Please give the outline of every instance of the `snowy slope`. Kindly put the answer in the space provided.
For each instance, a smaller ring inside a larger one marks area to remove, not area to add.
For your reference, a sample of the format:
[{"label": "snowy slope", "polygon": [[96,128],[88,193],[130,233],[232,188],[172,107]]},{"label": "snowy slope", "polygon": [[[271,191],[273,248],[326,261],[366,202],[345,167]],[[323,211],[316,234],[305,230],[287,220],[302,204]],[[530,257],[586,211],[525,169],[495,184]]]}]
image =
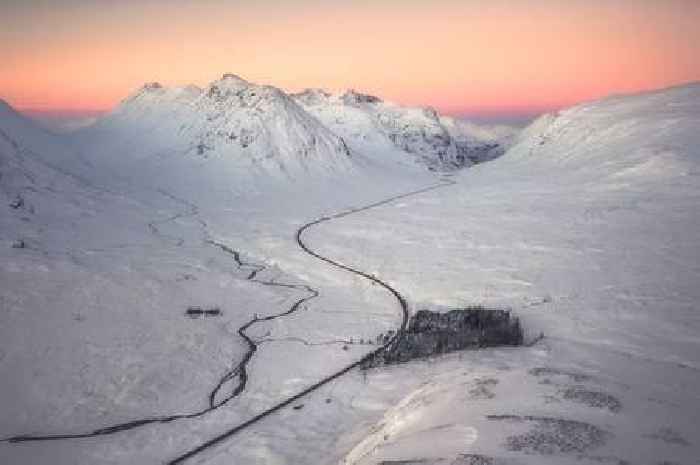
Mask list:
[{"label": "snowy slope", "polygon": [[340,94],[333,94],[317,89],[310,89],[293,96],[302,106],[359,151],[370,156],[393,156],[399,159],[413,159],[433,169],[450,170],[494,158],[503,153],[503,147],[512,133],[503,128],[496,131],[489,131],[476,125],[441,116],[432,108],[411,108],[384,101],[379,98],[350,90]]},{"label": "snowy slope", "polygon": [[[342,464],[408,463],[445,464],[495,463],[499,464],[696,463],[700,450],[696,432],[700,429],[700,401],[696,387],[700,381],[700,316],[698,312],[700,272],[700,83],[646,94],[614,97],[545,116],[531,126],[505,156],[455,176],[456,185],[395,205],[380,216],[352,217],[316,239],[325,251],[366,269],[378,269],[409,295],[416,308],[476,303],[513,307],[533,336],[542,331],[546,338],[531,348],[475,352],[393,369],[391,375],[376,374],[374,396],[390,409],[340,441],[351,449]],[[386,391],[397,390],[394,401],[386,401]]]}]

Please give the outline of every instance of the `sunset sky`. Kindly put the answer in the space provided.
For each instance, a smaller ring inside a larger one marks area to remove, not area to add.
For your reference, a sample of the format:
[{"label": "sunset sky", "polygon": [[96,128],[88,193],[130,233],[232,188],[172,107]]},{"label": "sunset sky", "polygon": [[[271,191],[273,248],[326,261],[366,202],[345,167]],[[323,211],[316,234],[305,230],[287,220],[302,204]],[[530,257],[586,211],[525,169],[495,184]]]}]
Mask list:
[{"label": "sunset sky", "polygon": [[88,114],[108,110],[146,81],[158,81],[168,85],[205,84],[230,71],[255,82],[272,84],[294,92],[306,87],[322,87],[332,90],[355,88],[404,104],[431,105],[448,114],[476,117],[533,114],[604,95],[661,87],[700,79],[700,0],[215,0],[1,0],[0,5],[0,97],[21,110],[59,114]]}]

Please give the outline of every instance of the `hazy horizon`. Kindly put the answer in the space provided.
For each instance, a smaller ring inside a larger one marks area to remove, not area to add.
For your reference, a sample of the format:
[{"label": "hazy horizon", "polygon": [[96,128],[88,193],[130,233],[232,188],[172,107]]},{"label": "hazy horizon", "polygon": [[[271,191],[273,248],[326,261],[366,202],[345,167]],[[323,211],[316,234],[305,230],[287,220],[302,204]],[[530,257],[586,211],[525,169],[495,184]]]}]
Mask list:
[{"label": "hazy horizon", "polygon": [[107,111],[144,82],[154,80],[169,85],[196,84],[202,86],[229,70],[252,81],[274,85],[292,92],[308,87],[323,87],[334,91],[353,88],[405,105],[434,107],[442,113],[474,120],[512,121],[616,93],[630,93],[700,80],[700,31],[696,21],[700,14],[700,2],[689,0],[594,0],[457,1],[453,0],[395,2],[291,0],[280,3],[213,0],[166,2],[162,0],[109,2],[93,0],[46,1],[32,0],[0,4],[5,26],[0,32],[0,54],[4,57],[0,79],[0,96],[20,110],[34,114],[69,112],[98,113]]}]

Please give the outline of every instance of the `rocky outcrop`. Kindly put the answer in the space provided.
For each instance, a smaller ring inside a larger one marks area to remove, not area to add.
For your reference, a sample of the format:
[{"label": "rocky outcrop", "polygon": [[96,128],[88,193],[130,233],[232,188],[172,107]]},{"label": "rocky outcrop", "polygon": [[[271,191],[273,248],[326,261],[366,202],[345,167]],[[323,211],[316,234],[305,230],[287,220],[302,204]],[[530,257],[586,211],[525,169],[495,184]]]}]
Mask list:
[{"label": "rocky outcrop", "polygon": [[[445,353],[468,349],[501,346],[517,346],[523,344],[523,332],[518,318],[511,316],[510,311],[477,307],[451,310],[445,314],[421,309],[411,318],[408,328],[398,342],[365,364],[365,368],[387,364],[399,363]],[[387,343],[394,334],[380,335],[378,343]]]}]

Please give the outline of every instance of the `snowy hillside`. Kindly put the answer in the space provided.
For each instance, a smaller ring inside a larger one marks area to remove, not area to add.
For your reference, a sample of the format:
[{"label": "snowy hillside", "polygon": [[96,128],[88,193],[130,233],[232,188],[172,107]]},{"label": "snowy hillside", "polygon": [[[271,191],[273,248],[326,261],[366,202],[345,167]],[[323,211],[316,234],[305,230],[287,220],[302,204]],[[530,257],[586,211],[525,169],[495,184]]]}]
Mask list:
[{"label": "snowy hillside", "polygon": [[633,188],[647,182],[673,180],[684,183],[694,180],[699,160],[697,131],[700,109],[698,101],[700,85],[692,84],[636,96],[617,96],[541,117],[520,135],[518,142],[507,157],[514,162],[524,162],[534,167],[555,168],[569,176],[581,177],[588,175],[594,178],[604,175],[598,182],[622,188]]},{"label": "snowy hillside", "polygon": [[700,381],[700,319],[698,314],[700,267],[700,83],[641,95],[613,97],[543,117],[527,129],[514,147],[499,159],[455,176],[456,185],[389,207],[381,217],[347,219],[343,225],[330,226],[318,240],[332,254],[366,269],[380,269],[419,306],[458,306],[473,303],[512,307],[534,337],[542,330],[546,337],[529,349],[485,351],[445,357],[440,361],[393,368],[391,375],[375,374],[376,399],[386,399],[386,390],[400,390],[387,411],[345,439],[355,445],[342,464],[411,463],[444,464],[692,464],[697,462],[700,404],[696,387]]},{"label": "snowy hillside", "polygon": [[504,128],[492,131],[473,124],[438,115],[433,108],[408,108],[384,101],[377,97],[363,94],[350,90],[341,94],[333,94],[317,89],[310,89],[293,96],[301,105],[360,152],[371,155],[391,153],[399,159],[413,158],[432,169],[449,170],[492,159],[502,154],[512,132]]}]

